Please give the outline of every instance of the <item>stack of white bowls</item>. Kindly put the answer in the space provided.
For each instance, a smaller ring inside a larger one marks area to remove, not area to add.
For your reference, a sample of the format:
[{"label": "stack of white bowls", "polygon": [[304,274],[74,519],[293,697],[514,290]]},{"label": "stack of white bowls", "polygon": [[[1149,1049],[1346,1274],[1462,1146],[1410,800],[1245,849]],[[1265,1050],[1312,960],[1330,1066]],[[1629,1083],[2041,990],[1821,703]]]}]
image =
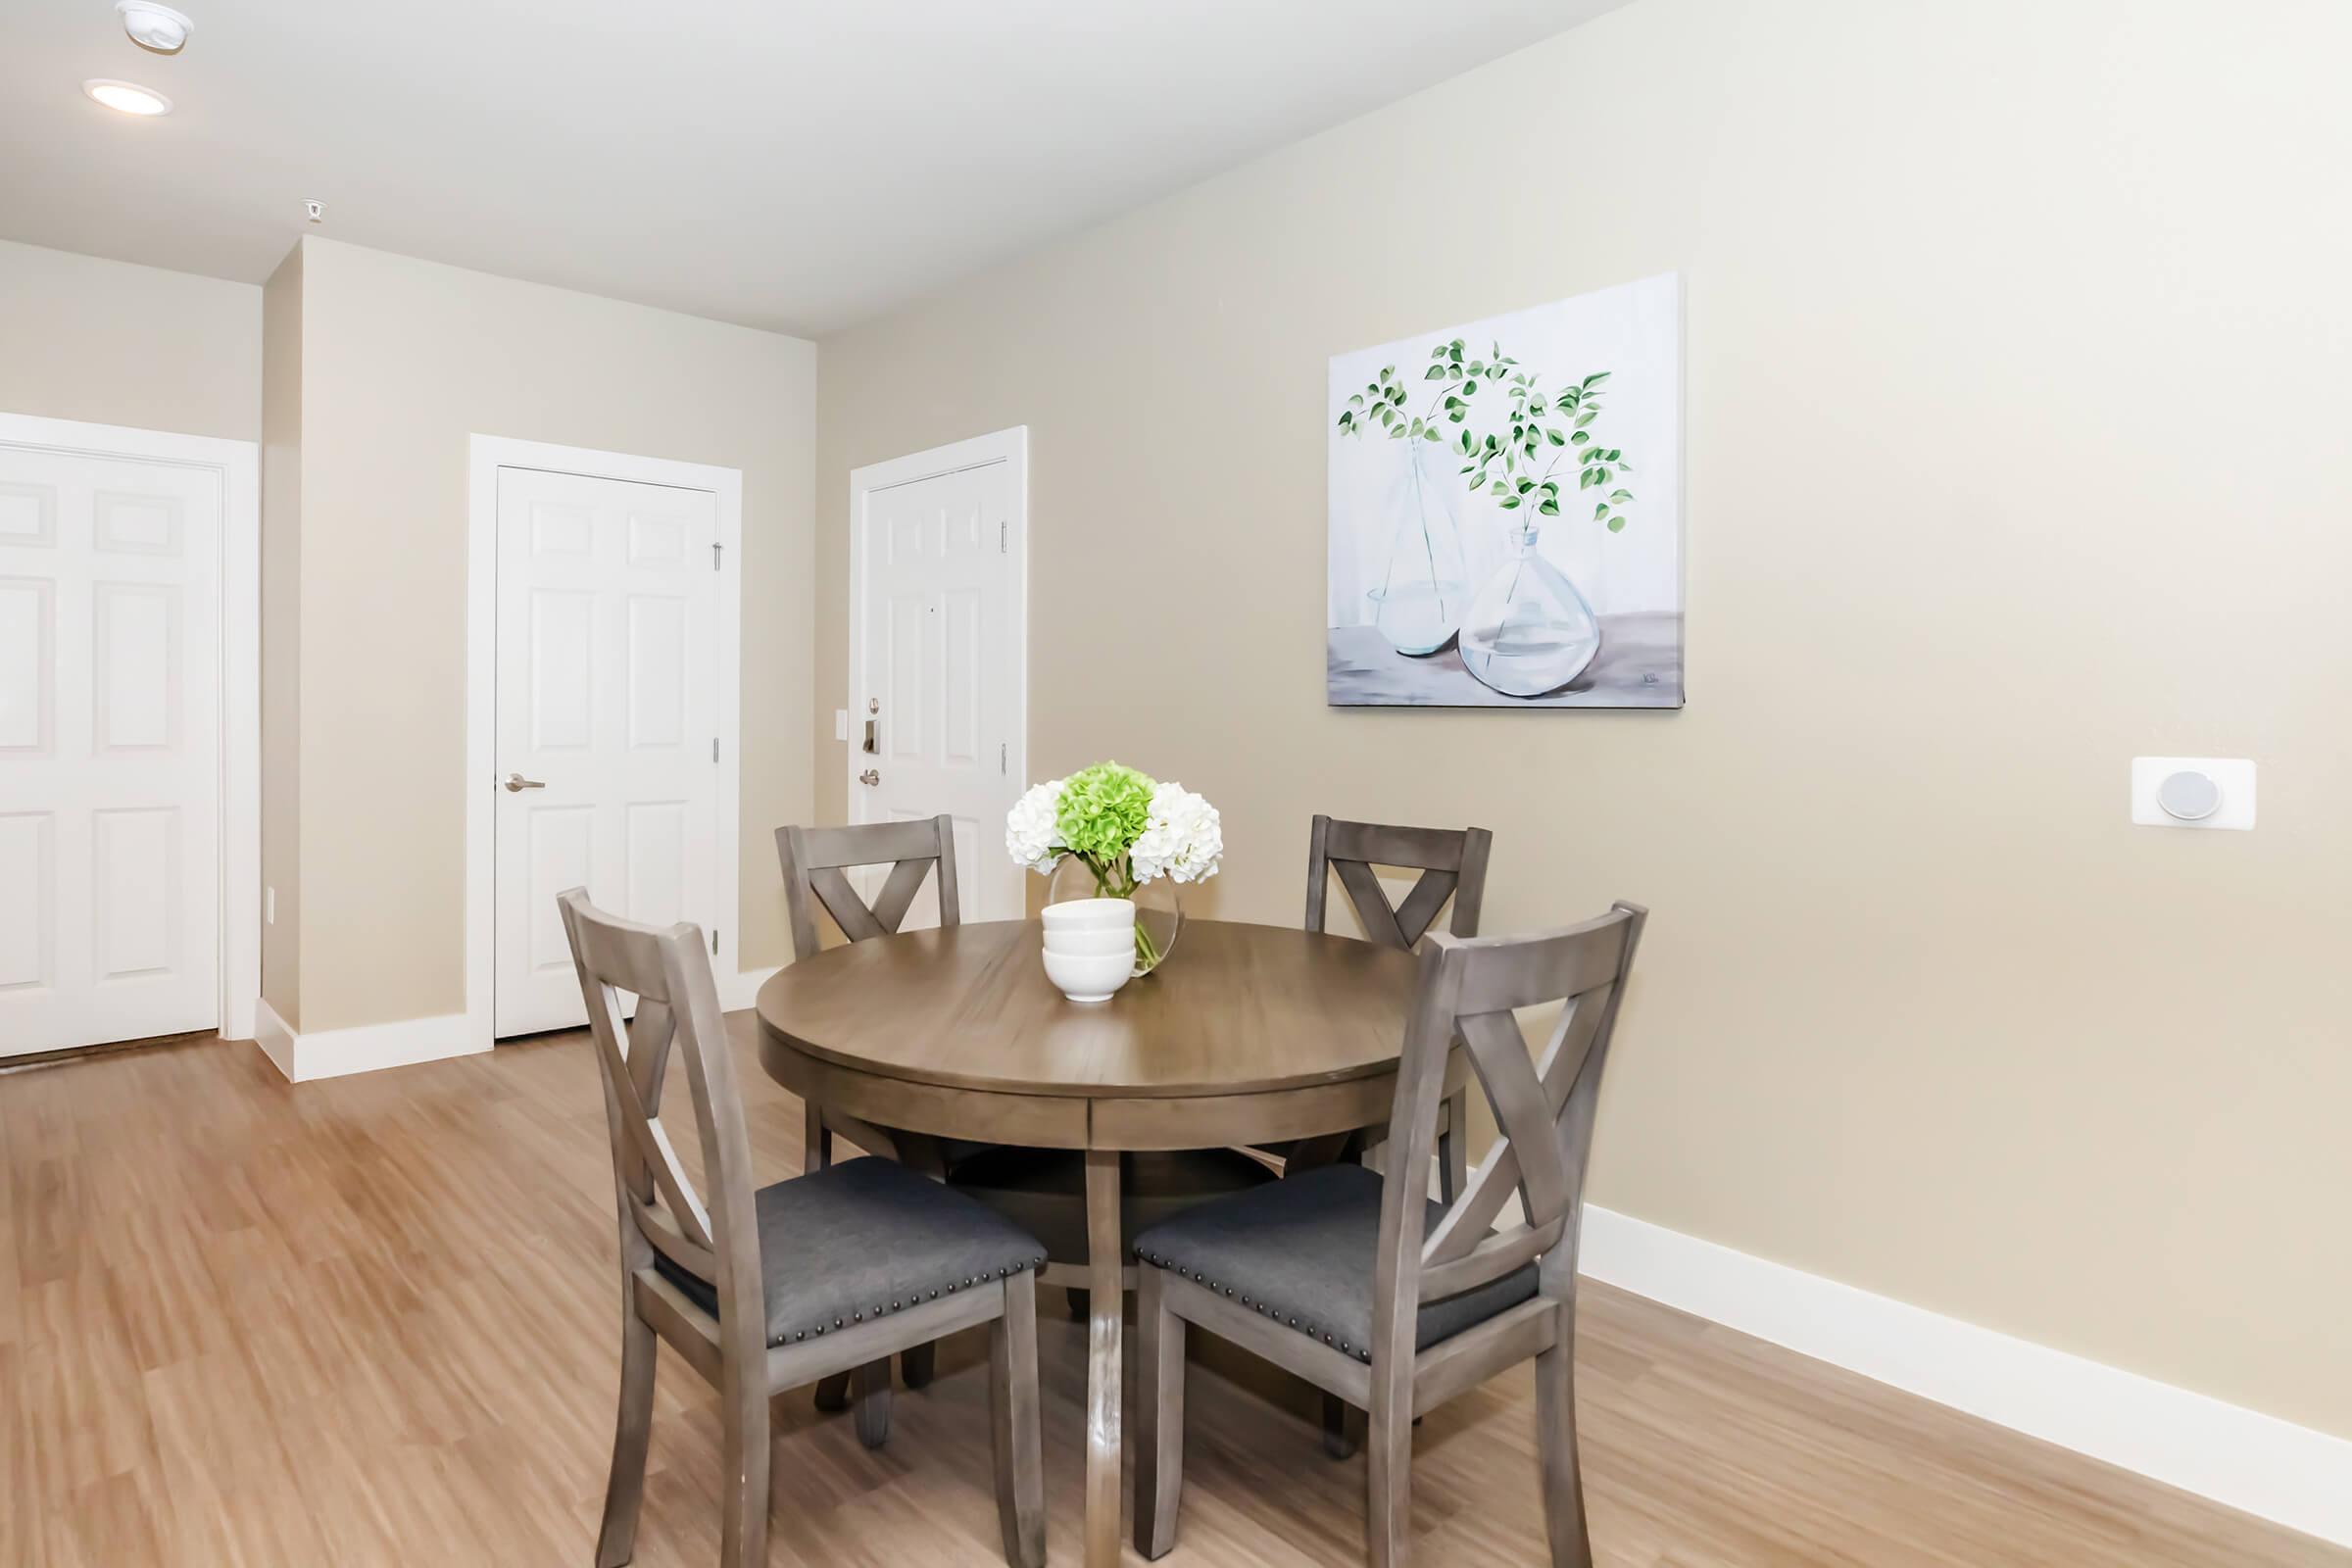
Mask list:
[{"label": "stack of white bowls", "polygon": [[1043,911],[1043,960],[1049,978],[1073,1003],[1106,1002],[1131,977],[1135,963],[1135,905],[1127,899],[1098,898],[1048,905]]}]

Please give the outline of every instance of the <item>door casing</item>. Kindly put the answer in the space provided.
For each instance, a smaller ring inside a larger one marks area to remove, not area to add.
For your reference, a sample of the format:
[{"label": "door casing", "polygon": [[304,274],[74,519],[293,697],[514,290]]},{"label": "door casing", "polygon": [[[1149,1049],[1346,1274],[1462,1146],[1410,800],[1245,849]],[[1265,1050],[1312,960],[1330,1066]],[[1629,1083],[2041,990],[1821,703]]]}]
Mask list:
[{"label": "door casing", "polygon": [[722,913],[711,966],[728,1001],[739,969],[740,912],[740,700],[741,470],[474,433],[469,442],[466,766],[464,773],[466,874],[466,1035],[470,1050],[490,1050],[495,1040],[497,544],[499,468],[515,467],[710,491],[716,499],[719,547],[716,722],[721,753],[714,816],[715,906]]}]

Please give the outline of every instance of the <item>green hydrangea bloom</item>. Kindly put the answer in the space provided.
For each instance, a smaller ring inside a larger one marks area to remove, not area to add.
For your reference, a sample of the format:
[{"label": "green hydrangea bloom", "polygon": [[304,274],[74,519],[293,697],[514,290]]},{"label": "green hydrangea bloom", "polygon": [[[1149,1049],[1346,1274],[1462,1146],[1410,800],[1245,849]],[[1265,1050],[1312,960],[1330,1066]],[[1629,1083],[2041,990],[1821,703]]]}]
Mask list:
[{"label": "green hydrangea bloom", "polygon": [[1084,768],[1067,779],[1056,804],[1055,824],[1070,850],[1105,867],[1122,856],[1145,831],[1155,781],[1143,773],[1110,760]]}]

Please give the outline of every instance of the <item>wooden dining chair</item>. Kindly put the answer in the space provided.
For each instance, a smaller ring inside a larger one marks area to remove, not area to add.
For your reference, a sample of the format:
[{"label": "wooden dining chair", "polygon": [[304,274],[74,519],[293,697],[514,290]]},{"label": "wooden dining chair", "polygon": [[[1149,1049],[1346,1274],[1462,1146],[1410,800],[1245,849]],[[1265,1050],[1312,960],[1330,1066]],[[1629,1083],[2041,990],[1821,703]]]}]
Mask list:
[{"label": "wooden dining chair", "polygon": [[[1318,814],[1312,819],[1305,929],[1327,931],[1327,894],[1331,876],[1337,874],[1367,941],[1403,950],[1413,949],[1451,902],[1450,931],[1456,938],[1477,936],[1493,835],[1486,828],[1437,829],[1357,822]],[[1467,1092],[1447,1101],[1437,1132],[1441,1196],[1448,1202],[1460,1193],[1467,1168]],[[1422,873],[1400,905],[1392,903],[1374,868],[1381,865]]]},{"label": "wooden dining chair", "polygon": [[[780,826],[775,834],[796,958],[808,957],[822,947],[815,914],[820,906],[852,943],[898,934],[926,879],[935,877],[938,925],[951,928],[961,922],[952,816],[942,814],[931,818],[818,828]],[[996,1146],[941,1139],[869,1125],[811,1102],[805,1106],[805,1160],[807,1170],[826,1168],[837,1133],[871,1153],[884,1154],[942,1180],[956,1166],[992,1151]],[[859,1430],[887,1434],[892,1391],[888,1376],[858,1379]],[[932,1346],[911,1347],[901,1357],[901,1374],[909,1390],[927,1386],[936,1363]],[[813,1396],[819,1409],[838,1410],[848,1403],[849,1381],[840,1377],[820,1381]],[[890,868],[871,904],[858,893],[848,872],[877,865]]]},{"label": "wooden dining chair", "polygon": [[[1588,1568],[1592,1558],[1581,1489],[1573,1384],[1578,1242],[1593,1117],[1614,1025],[1647,911],[1621,902],[1605,916],[1558,933],[1471,940],[1434,934],[1425,946],[1397,1075],[1387,1175],[1340,1162],[1200,1206],[1138,1236],[1140,1440],[1135,1470],[1135,1545],[1148,1558],[1173,1546],[1181,1493],[1186,1326],[1199,1325],[1315,1384],[1368,1414],[1368,1538],[1373,1568],[1401,1568],[1406,1561],[1412,1419],[1527,1358],[1536,1361],[1538,1447],[1553,1568]],[[1502,1134],[1451,1206],[1429,1200],[1425,1179],[1448,1057],[1459,1041]],[[1547,1044],[1532,1057],[1513,1010],[1565,1004]],[[1494,1225],[1514,1194],[1523,1206],[1500,1230]]]},{"label": "wooden dining chair", "polygon": [[[961,923],[952,817],[942,814],[932,818],[819,828],[782,826],[775,831],[796,958],[808,958],[822,948],[815,913],[820,906],[851,943],[897,934],[926,880],[935,876],[938,925],[949,928]],[[870,1151],[899,1153],[904,1135],[852,1123],[838,1111],[827,1112],[811,1102],[806,1112],[807,1167],[820,1169],[829,1161],[832,1136],[841,1131]],[[858,892],[848,871],[888,864],[888,874],[870,905]]]},{"label": "wooden dining chair", "polygon": [[[719,1391],[722,1407],[722,1568],[765,1568],[771,1398],[782,1390],[851,1369],[887,1368],[890,1355],[967,1326],[989,1324],[997,1493],[1005,1557],[1022,1568],[1046,1561],[1033,1271],[1045,1261],[1038,1242],[983,1206],[889,1159],[858,1159],[754,1190],[749,1141],[717,996],[700,929],[684,923],[661,929],[605,915],[576,888],[559,896],[603,1083],[615,1175],[623,1312],[619,1418],[596,1558],[600,1568],[630,1562],[646,1476],[659,1339]],[[659,1117],[671,1057],[683,1056],[709,1199],[691,1183]],[[635,1020],[623,1019],[622,992],[637,997]]]}]

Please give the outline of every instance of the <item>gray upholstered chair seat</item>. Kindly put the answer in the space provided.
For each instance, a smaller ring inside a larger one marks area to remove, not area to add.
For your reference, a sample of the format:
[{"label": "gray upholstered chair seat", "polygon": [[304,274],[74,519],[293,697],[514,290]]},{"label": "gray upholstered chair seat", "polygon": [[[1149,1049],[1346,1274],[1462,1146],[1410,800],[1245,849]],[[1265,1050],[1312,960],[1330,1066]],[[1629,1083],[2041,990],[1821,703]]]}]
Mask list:
[{"label": "gray upholstered chair seat", "polygon": [[[1334,1346],[1359,1360],[1369,1360],[1383,1178],[1358,1164],[1333,1164],[1195,1206],[1136,1237],[1133,1249],[1142,1259],[1233,1298],[1286,1326]],[[1415,1347],[1424,1349],[1535,1296],[1538,1270],[1531,1264],[1476,1290],[1419,1306]],[[1434,1230],[1445,1208],[1435,1201],[1428,1204],[1428,1227]]]},{"label": "gray upholstered chair seat", "polygon": [[[982,1204],[890,1160],[863,1156],[761,1188],[755,1197],[763,1270],[767,1344],[788,1344],[895,1312],[916,1303],[1043,1265],[1044,1250],[1033,1237]],[[705,1311],[717,1312],[712,1285],[659,1253],[656,1267]]]}]

